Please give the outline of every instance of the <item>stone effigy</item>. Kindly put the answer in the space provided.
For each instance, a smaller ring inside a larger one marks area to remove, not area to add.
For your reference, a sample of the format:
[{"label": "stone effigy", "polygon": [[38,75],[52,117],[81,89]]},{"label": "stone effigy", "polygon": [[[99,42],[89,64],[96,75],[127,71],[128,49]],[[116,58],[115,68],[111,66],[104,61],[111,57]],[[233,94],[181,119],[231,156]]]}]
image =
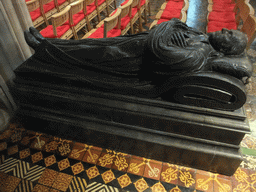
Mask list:
[{"label": "stone effigy", "polygon": [[44,39],[34,27],[25,33],[26,42],[35,50],[35,54],[15,70],[16,77],[12,91],[14,96],[20,107],[17,114],[26,128],[43,132],[65,138],[114,150],[181,165],[228,175],[232,175],[240,164],[242,160],[239,149],[239,145],[245,134],[250,133],[250,129],[242,106],[246,100],[245,84],[252,73],[252,66],[246,54],[245,48],[247,39],[245,35],[238,31],[225,29],[221,31],[209,34],[204,34],[189,27],[175,18],[158,26],[147,32],[113,38],[74,40]]},{"label": "stone effigy", "polygon": [[[74,40],[44,39],[36,29],[31,28],[29,32],[25,32],[25,37],[28,44],[36,50],[31,60],[42,73],[60,76],[64,79],[72,79],[84,83],[84,87],[99,90],[103,90],[126,95],[131,95],[146,98],[156,98],[160,97],[165,100],[176,101],[180,103],[220,109],[225,110],[234,110],[242,107],[246,100],[245,92],[243,88],[243,80],[250,77],[252,73],[252,66],[246,55],[245,50],[247,40],[244,34],[235,30],[228,30],[224,29],[207,35],[189,27],[177,19],[172,19],[171,21],[161,24],[150,31],[134,35],[122,36],[114,38]],[[69,75],[62,76],[62,72]]]}]

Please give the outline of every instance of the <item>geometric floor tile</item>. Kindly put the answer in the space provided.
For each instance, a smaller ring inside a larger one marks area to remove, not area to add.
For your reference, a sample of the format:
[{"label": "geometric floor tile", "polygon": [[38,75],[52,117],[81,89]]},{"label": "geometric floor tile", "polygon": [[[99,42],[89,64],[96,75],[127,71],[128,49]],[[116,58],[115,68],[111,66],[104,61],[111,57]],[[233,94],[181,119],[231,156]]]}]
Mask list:
[{"label": "geometric floor tile", "polygon": [[64,159],[58,162],[58,166],[60,171],[61,171],[69,167],[70,167],[70,163],[67,157],[66,159]]},{"label": "geometric floor tile", "polygon": [[94,167],[90,167],[90,168],[86,170],[87,176],[88,174],[89,179],[95,178],[96,176],[100,175],[98,168],[95,166]]},{"label": "geometric floor tile", "polygon": [[41,152],[38,152],[36,153],[32,155],[31,154],[32,162],[35,163],[43,159],[43,156]]},{"label": "geometric floor tile", "polygon": [[85,179],[78,177],[76,177],[74,176],[69,186],[68,187],[68,191],[72,192],[75,191],[85,191],[86,187],[87,187],[87,183]]},{"label": "geometric floor tile", "polygon": [[3,192],[13,192],[18,185],[20,183],[21,179],[14,176],[8,176],[6,179],[4,184],[0,186],[0,191]]},{"label": "geometric floor tile", "polygon": [[24,129],[19,129],[21,130],[17,129],[15,130],[14,130],[11,136],[11,140],[13,143],[17,142],[21,140]]},{"label": "geometric floor tile", "polygon": [[31,181],[35,181],[38,180],[45,169],[46,168],[41,166],[35,165],[31,167],[30,167],[29,163],[23,161],[22,163],[23,165],[22,167],[24,172],[23,177],[20,178],[26,179]]},{"label": "geometric floor tile", "polygon": [[172,165],[174,164],[163,163],[163,166],[161,174],[161,181],[174,184],[176,185],[178,183],[178,179],[179,171],[178,166]]},{"label": "geometric floor tile", "polygon": [[39,165],[30,166],[28,162],[23,161],[12,158],[10,158],[6,160],[0,166],[0,171],[7,173],[12,172],[12,175],[18,177],[22,179],[30,180],[31,181],[35,181],[39,179],[41,175],[45,168],[46,167],[38,166]]},{"label": "geometric floor tile", "polygon": [[15,145],[9,148],[8,149],[8,155],[12,155],[18,152],[18,145]]},{"label": "geometric floor tile", "polygon": [[214,180],[214,189],[216,192],[221,191],[219,192],[224,191],[229,191],[231,192],[232,190],[232,185],[231,180],[226,180],[221,178],[217,178],[219,179]]},{"label": "geometric floor tile", "polygon": [[129,157],[118,155],[115,157],[115,158],[114,162],[112,166],[112,169],[115,169],[121,171],[126,172],[129,164]]},{"label": "geometric floor tile", "polygon": [[11,129],[6,129],[5,131],[0,134],[0,140],[3,140],[9,138],[12,134],[12,133]]},{"label": "geometric floor tile", "polygon": [[144,191],[148,188],[150,187],[148,185],[144,178],[142,178],[140,179],[134,183],[135,187],[138,191]]},{"label": "geometric floor tile", "polygon": [[31,181],[25,180],[22,179],[18,186],[15,190],[14,192],[32,192],[33,190],[33,183]]},{"label": "geometric floor tile", "polygon": [[26,149],[25,149],[19,152],[20,154],[20,159],[23,159],[29,156],[30,156],[30,149],[28,148]]},{"label": "geometric floor tile", "polygon": [[153,161],[147,161],[146,164],[145,171],[144,169],[144,174],[143,176],[145,177],[154,179],[159,180],[160,178],[160,174],[162,166],[161,162]]},{"label": "geometric floor tile", "polygon": [[57,151],[61,156],[65,156],[69,155],[69,154],[71,151],[72,145],[72,141],[66,140],[62,140],[60,139],[59,145],[57,149]]},{"label": "geometric floor tile", "polygon": [[54,182],[52,186],[52,188],[62,191],[66,191],[68,188],[68,187],[70,184],[73,178],[73,176],[63,173],[59,173]]},{"label": "geometric floor tile", "polygon": [[205,191],[208,192],[212,192],[213,190],[213,185],[214,183],[210,175],[199,174],[199,172],[196,176],[196,189],[199,190]]},{"label": "geometric floor tile", "polygon": [[45,185],[51,187],[53,184],[56,178],[57,178],[58,172],[53,170],[49,169],[46,168],[39,179],[38,182],[39,183],[43,185]]},{"label": "geometric floor tile", "polygon": [[0,173],[0,186],[4,184],[5,182],[5,181],[9,175],[5,173],[1,172]]},{"label": "geometric floor tile", "polygon": [[163,185],[159,182],[155,184],[151,187],[152,191],[164,191],[162,192],[166,191],[166,190]]},{"label": "geometric floor tile", "polygon": [[55,157],[56,156],[53,155],[49,156],[45,158],[44,157],[45,166],[48,167],[56,163],[57,162]]},{"label": "geometric floor tile", "polygon": [[256,149],[256,138],[255,138],[248,134],[246,134],[241,143],[241,146],[244,147],[251,149]]},{"label": "geometric floor tile", "polygon": [[81,162],[80,162],[78,163],[77,163],[72,166],[71,167],[74,175],[76,175],[82,172],[83,170],[84,172],[84,168]]},{"label": "geometric floor tile", "polygon": [[102,166],[103,167],[111,168],[111,167],[113,163],[114,158],[115,160],[115,155],[110,153],[102,153],[101,156],[98,161],[98,165]]},{"label": "geometric floor tile", "polygon": [[31,148],[40,149],[38,150],[42,149],[48,140],[48,139],[44,137],[38,137],[40,136],[36,137],[37,139],[32,142],[31,147]]},{"label": "geometric floor tile", "polygon": [[84,156],[85,152],[87,149],[85,147],[81,147],[77,142],[76,144],[73,148],[71,154],[70,152],[69,158],[80,160],[82,160],[83,156]]},{"label": "geometric floor tile", "polygon": [[184,170],[184,168],[180,168],[179,172],[178,185],[189,188],[189,187],[194,188],[195,188],[196,179],[196,175],[194,169],[185,168]]},{"label": "geometric floor tile", "polygon": [[146,165],[147,161],[145,158],[141,159],[136,158],[133,156],[130,162],[130,164],[127,172],[133,174],[141,176],[143,175]]},{"label": "geometric floor tile", "polygon": [[[60,191],[52,188],[48,191],[51,192],[60,192]],[[80,191],[76,191],[74,192],[78,192]]]},{"label": "geometric floor tile", "polygon": [[102,174],[101,175],[105,183],[106,184],[114,180],[115,178],[116,180],[114,173],[113,174],[112,170],[109,170],[107,171]]},{"label": "geometric floor tile", "polygon": [[132,182],[128,175],[126,174],[123,175],[118,178],[117,177],[118,182],[121,187],[122,188],[126,187],[131,184],[132,184]]},{"label": "geometric floor tile", "polygon": [[50,188],[49,187],[38,184],[33,188],[33,191],[31,192],[49,192],[50,190]]},{"label": "geometric floor tile", "polygon": [[256,172],[252,172],[245,169],[239,168],[238,168],[234,175],[232,177],[233,190],[236,191],[247,191],[251,190],[252,191],[256,191]]},{"label": "geometric floor tile", "polygon": [[90,192],[94,191],[101,192],[109,191],[113,192],[117,192],[121,191],[117,188],[100,183],[94,182],[90,184],[89,184],[86,189],[85,192]]},{"label": "geometric floor tile", "polygon": [[243,155],[243,160],[241,164],[240,163],[240,167],[245,168],[252,170],[255,170],[256,172],[256,156],[247,155]]},{"label": "geometric floor tile", "polygon": [[55,140],[53,141],[52,141],[49,143],[45,145],[45,151],[48,152],[55,152],[57,150],[58,144]]},{"label": "geometric floor tile", "polygon": [[92,146],[85,145],[86,149],[88,149],[85,154],[83,158],[83,161],[93,164],[96,164],[97,163],[100,156],[102,150],[101,148],[97,148]]},{"label": "geometric floor tile", "polygon": [[11,158],[4,160],[2,164],[0,166],[0,171],[1,171],[5,173],[12,173],[13,177],[14,176],[20,177],[20,170],[18,169],[19,165],[18,165],[21,161],[17,159]]},{"label": "geometric floor tile", "polygon": [[5,142],[1,143],[0,144],[0,151],[2,151],[6,149],[7,149],[7,143]]}]

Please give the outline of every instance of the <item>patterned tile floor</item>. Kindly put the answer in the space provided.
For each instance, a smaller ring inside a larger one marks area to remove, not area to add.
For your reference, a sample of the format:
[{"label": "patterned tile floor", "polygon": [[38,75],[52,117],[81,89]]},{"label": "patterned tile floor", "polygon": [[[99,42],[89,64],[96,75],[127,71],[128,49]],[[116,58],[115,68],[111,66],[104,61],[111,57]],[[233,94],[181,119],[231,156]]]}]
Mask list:
[{"label": "patterned tile floor", "polygon": [[[238,191],[251,192],[256,191],[256,154],[247,155],[248,151],[243,150],[243,154],[244,160],[234,175],[230,177],[190,168],[144,158],[119,152],[88,145],[85,143],[80,143],[62,139],[57,137],[27,130],[17,123],[12,123],[9,128],[0,135],[0,192],[48,192],[97,191],[132,191],[147,192],[151,191],[158,192],[162,191],[175,192],[186,191],[197,192],[195,191],[220,192]],[[244,148],[255,152],[256,146],[256,139],[247,134],[242,143]]]},{"label": "patterned tile floor", "polygon": [[[256,72],[255,70],[253,76],[247,86],[248,98],[245,108],[252,132],[250,135],[246,135],[241,144],[241,151],[243,155],[243,161],[234,175],[230,177],[223,175],[208,172],[157,161],[119,152],[88,145],[84,143],[75,142],[48,135],[27,130],[18,123],[12,123],[9,128],[0,134],[0,192],[73,192],[94,191],[101,192],[114,191],[165,192],[194,192],[198,191],[217,192],[256,192]],[[151,15],[155,15],[164,0],[151,0]],[[248,54],[254,65],[256,70],[256,46],[253,44]],[[154,16],[150,16],[148,24],[143,27],[147,30]],[[118,0],[119,4],[123,0]]]}]

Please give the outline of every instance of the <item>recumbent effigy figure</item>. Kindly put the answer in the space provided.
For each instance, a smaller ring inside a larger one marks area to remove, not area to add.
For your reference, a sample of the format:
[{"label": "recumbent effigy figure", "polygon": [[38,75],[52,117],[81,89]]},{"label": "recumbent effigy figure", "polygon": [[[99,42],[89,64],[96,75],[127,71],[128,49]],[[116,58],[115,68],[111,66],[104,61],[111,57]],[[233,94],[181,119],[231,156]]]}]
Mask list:
[{"label": "recumbent effigy figure", "polygon": [[[30,72],[35,72],[43,77],[50,79],[54,77],[60,78],[65,82],[73,85],[95,90],[147,98],[158,98],[190,105],[227,110],[234,110],[242,107],[246,100],[244,86],[244,82],[252,75],[252,65],[247,57],[245,49],[247,42],[246,36],[241,32],[234,30],[223,30],[209,34],[205,34],[189,27],[177,19],[172,19],[153,28],[149,31],[133,35],[122,36],[113,38],[72,40],[48,39],[43,38],[36,29],[30,27],[30,31],[25,32],[25,36],[27,43],[35,50],[35,54],[17,71]],[[54,80],[49,80],[53,83]]]}]

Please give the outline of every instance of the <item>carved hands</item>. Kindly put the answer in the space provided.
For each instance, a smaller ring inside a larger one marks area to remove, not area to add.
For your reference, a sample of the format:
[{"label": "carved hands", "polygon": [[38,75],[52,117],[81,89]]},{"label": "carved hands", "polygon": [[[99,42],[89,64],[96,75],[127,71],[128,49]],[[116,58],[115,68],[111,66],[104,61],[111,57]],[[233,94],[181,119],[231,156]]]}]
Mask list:
[{"label": "carved hands", "polygon": [[245,54],[244,56],[230,57],[222,56],[224,57],[217,57],[209,58],[208,61],[207,60],[209,66],[211,67],[212,71],[220,72],[221,73],[228,74],[237,78],[240,79],[247,77],[249,78],[252,74],[253,69],[252,66],[251,62],[247,56]]},{"label": "carved hands", "polygon": [[187,46],[188,44],[186,40],[187,35],[186,34],[186,33],[178,31],[176,32],[175,32],[170,36],[172,37],[169,37],[167,45],[169,46],[174,45],[178,46],[183,48]]}]

